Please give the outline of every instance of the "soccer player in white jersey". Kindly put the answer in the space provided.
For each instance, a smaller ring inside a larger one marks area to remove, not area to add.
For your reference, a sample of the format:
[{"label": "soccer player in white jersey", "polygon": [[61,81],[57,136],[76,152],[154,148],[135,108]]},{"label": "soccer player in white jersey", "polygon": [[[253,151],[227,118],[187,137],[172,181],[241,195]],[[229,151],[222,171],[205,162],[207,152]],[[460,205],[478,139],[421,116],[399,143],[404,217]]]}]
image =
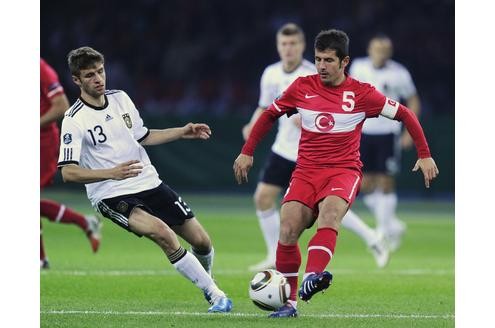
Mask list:
[{"label": "soccer player in white jersey", "polygon": [[[280,215],[276,203],[282,192],[287,189],[291,175],[296,165],[299,141],[301,133],[301,126],[300,115],[293,115],[291,118],[284,116],[279,119],[278,131],[269,156],[261,173],[254,196],[257,217],[264,237],[267,249],[267,255],[264,260],[249,267],[250,271],[258,271],[275,267],[276,249],[279,235]],[[305,47],[305,38],[303,30],[297,25],[293,23],[287,23],[277,31],[276,40],[280,61],[266,67],[261,78],[258,107],[253,114],[249,123],[244,126],[242,131],[244,140],[248,139],[251,129],[265,109],[295,80],[299,77],[316,74],[315,65],[302,57]],[[389,257],[389,252],[382,239],[374,230],[369,227],[352,211],[348,211],[343,222],[343,226],[358,234],[365,242],[370,249],[379,267],[383,267],[387,264]]]},{"label": "soccer player in white jersey", "polygon": [[[396,217],[397,197],[395,190],[395,176],[400,168],[400,149],[412,148],[412,140],[407,130],[401,131],[401,123],[381,117],[369,119],[365,122],[362,130],[363,134],[361,141],[361,157],[364,165],[363,174],[362,191],[366,194],[364,201],[376,218],[378,231],[385,236],[393,252],[400,246],[401,239],[406,229],[406,225]],[[370,40],[368,48],[368,57],[354,59],[350,69],[350,74],[355,78],[373,85],[387,97],[403,101],[417,116],[420,111],[420,100],[410,74],[404,66],[391,59],[393,48],[391,39],[384,35],[377,35]]]},{"label": "soccer player in white jersey", "polygon": [[[126,93],[118,90],[106,90],[104,59],[103,55],[90,47],[82,47],[69,52],[68,62],[74,83],[79,86],[81,93],[80,97],[66,113],[62,123],[61,136],[61,146],[58,165],[61,169],[64,181],[85,183],[88,197],[94,207],[104,216],[123,228],[139,236],[145,236],[154,242],[161,248],[177,271],[192,282],[204,292],[204,296],[211,305],[207,312],[230,312],[233,303],[217,286],[211,276],[214,252],[209,236],[182,198],[169,187],[161,181],[143,146],[163,144],[182,138],[208,139],[211,133],[210,128],[205,124],[189,123],[182,127],[159,130],[148,130],[144,125],[139,113]],[[177,234],[192,246],[192,252],[186,251],[179,243]]]}]

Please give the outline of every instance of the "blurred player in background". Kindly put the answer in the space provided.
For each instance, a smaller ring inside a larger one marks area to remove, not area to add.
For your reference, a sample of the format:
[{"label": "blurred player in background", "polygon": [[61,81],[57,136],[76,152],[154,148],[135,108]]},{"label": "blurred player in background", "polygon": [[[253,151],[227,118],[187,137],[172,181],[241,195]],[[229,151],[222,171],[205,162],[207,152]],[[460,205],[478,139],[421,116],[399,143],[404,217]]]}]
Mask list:
[{"label": "blurred player in background", "polygon": [[[74,83],[79,86],[81,93],[80,97],[66,113],[62,123],[61,146],[58,165],[61,169],[64,180],[82,183],[86,185],[87,194],[93,206],[104,216],[126,230],[140,236],[146,236],[160,247],[176,270],[202,290],[206,299],[211,305],[207,312],[231,312],[232,302],[217,286],[211,276],[214,254],[214,250],[209,236],[186,203],[180,196],[160,179],[143,146],[167,143],[181,138],[208,139],[211,133],[210,128],[205,124],[197,124],[189,123],[183,127],[158,130],[150,130],[145,127],[138,111],[129,96],[121,90],[106,90],[106,77],[103,54],[89,47],[82,47],[69,52],[68,62]],[[177,234],[192,246],[192,252],[188,252],[179,242]]]},{"label": "blurred player in background", "polygon": [[[395,190],[395,176],[400,170],[400,150],[410,148],[413,143],[410,134],[405,129],[401,134],[401,123],[383,117],[367,119],[363,126],[361,142],[361,158],[363,162],[363,173],[362,190],[365,194],[364,202],[375,216],[377,224],[377,230],[384,235],[392,251],[396,250],[400,245],[402,236],[406,230],[406,225],[396,217],[397,197]],[[410,74],[404,66],[392,59],[393,47],[391,39],[385,35],[377,35],[370,40],[368,48],[368,57],[354,59],[349,71],[351,76],[361,81],[370,83],[386,96],[397,101],[402,101],[418,116],[420,112],[420,100]]]},{"label": "blurred player in background", "polygon": [[[57,162],[59,147],[59,130],[56,121],[63,117],[64,113],[69,107],[69,103],[63,88],[59,82],[58,76],[52,67],[40,58],[40,185],[41,189],[51,184],[57,169]],[[70,224],[74,224],[81,228],[85,233],[90,241],[93,252],[98,250],[100,242],[100,225],[98,219],[93,216],[85,216],[69,208],[64,205],[51,200],[40,199],[40,215],[47,218],[53,222]],[[49,267],[49,263],[45,252],[40,221],[40,266],[45,269]]]},{"label": "blurred player in background", "polygon": [[349,52],[349,39],[345,32],[336,29],[319,32],[315,40],[315,63],[318,74],[298,78],[259,117],[233,166],[235,177],[239,184],[247,180],[248,173],[253,164],[253,154],[256,146],[268,132],[277,119],[284,115],[300,114],[302,119],[302,129],[296,168],[292,174],[291,181],[283,200],[279,241],[276,256],[276,269],[285,275],[291,287],[291,294],[288,302],[269,317],[297,317],[297,299],[298,273],[301,262],[298,240],[305,229],[317,222],[317,230],[309,242],[306,268],[298,294],[301,300],[308,301],[317,293],[328,288],[334,276],[325,269],[334,255],[339,228],[345,214],[353,202],[359,190],[362,176],[359,152],[362,125],[367,118],[380,115],[404,122],[413,139],[419,157],[412,171],[422,170],[426,188],[439,172],[431,155],[421,126],[413,112],[406,107],[382,94],[369,84],[359,82],[346,74],[345,70],[350,61]]},{"label": "blurred player in background", "polygon": [[[249,267],[250,271],[258,271],[275,267],[276,249],[279,236],[280,217],[277,205],[281,193],[287,189],[291,175],[296,165],[297,156],[301,131],[301,117],[298,113],[290,117],[283,116],[279,119],[278,132],[267,161],[260,175],[254,197],[256,212],[267,248],[267,256],[263,261]],[[305,34],[297,24],[289,23],[282,26],[277,32],[276,37],[277,50],[281,60],[266,67],[261,78],[258,107],[253,114],[249,123],[244,126],[242,130],[244,140],[247,140],[253,126],[259,117],[270,105],[293,81],[302,76],[313,75],[317,72],[314,64],[303,58],[303,54],[305,47]],[[375,231],[369,227],[352,211],[348,211],[342,225],[359,235],[365,242],[374,256],[378,267],[384,267],[388,261],[389,252],[381,237]]]}]

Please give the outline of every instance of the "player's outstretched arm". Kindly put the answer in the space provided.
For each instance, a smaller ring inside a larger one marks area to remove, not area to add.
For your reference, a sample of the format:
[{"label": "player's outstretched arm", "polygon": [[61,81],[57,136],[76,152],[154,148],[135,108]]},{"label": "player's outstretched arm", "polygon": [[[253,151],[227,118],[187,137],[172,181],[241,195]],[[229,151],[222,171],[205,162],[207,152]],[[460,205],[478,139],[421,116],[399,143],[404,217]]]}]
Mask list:
[{"label": "player's outstretched arm", "polygon": [[206,124],[202,123],[189,123],[182,127],[172,128],[158,130],[154,129],[150,130],[150,134],[140,143],[144,146],[149,145],[157,145],[174,141],[181,138],[190,139],[208,139],[211,135],[211,131],[210,127]]},{"label": "player's outstretched arm", "polygon": [[440,173],[435,162],[431,156],[424,132],[415,114],[410,110],[402,105],[399,105],[396,113],[394,119],[401,121],[404,123],[415,144],[419,158],[414,167],[413,171],[421,170],[423,174],[426,188],[429,188],[431,181]]},{"label": "player's outstretched arm", "polygon": [[257,108],[254,112],[250,120],[247,124],[243,126],[242,130],[242,134],[245,141],[247,140],[249,136],[254,125],[263,112],[266,108],[258,107]]},{"label": "player's outstretched arm", "polygon": [[248,182],[248,173],[250,169],[253,165],[253,156],[246,155],[241,153],[236,159],[233,166],[234,173],[236,180],[238,184],[242,184],[244,182]]},{"label": "player's outstretched arm", "polygon": [[134,177],[141,173],[143,167],[138,160],[131,160],[109,169],[91,169],[83,168],[75,164],[66,165],[62,167],[61,171],[64,182],[92,183],[110,179],[117,180],[121,180]]},{"label": "player's outstretched arm", "polygon": [[255,124],[239,155],[235,161],[233,167],[235,177],[238,184],[241,184],[248,181],[248,173],[253,164],[253,154],[257,145],[268,132],[278,117],[268,110],[266,110],[260,115]]}]

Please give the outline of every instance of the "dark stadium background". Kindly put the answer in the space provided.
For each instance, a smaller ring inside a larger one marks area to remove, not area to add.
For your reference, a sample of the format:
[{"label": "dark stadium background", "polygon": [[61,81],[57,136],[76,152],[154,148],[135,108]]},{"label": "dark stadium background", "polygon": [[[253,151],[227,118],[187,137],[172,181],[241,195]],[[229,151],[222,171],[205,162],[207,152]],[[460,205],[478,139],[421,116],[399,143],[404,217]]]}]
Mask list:
[{"label": "dark stadium background", "polygon": [[[322,29],[338,28],[347,32],[350,37],[351,58],[365,56],[368,39],[379,31],[392,37],[395,49],[394,59],[404,64],[411,71],[422,101],[422,122],[441,173],[429,191],[425,191],[420,177],[409,171],[415,160],[415,150],[404,152],[402,172],[399,177],[398,188],[401,195],[453,197],[454,193],[454,1],[370,1],[360,0],[338,1],[227,1],[159,0],[127,1],[54,1],[41,2],[41,55],[57,70],[71,102],[77,98],[79,91],[72,82],[66,64],[66,55],[72,49],[86,44],[97,49],[106,55],[107,83],[108,89],[123,89],[129,94],[139,108],[148,127],[167,127],[192,121],[204,121],[212,126],[214,135],[210,141],[182,141],[149,149],[150,154],[164,180],[178,190],[205,191],[252,191],[263,159],[273,139],[266,140],[255,155],[255,166],[250,176],[250,184],[239,187],[234,183],[231,166],[243,143],[240,131],[257,105],[260,77],[264,67],[278,60],[275,44],[275,32],[283,24],[290,21],[300,24],[306,33],[307,45],[305,58],[312,61],[314,36]],[[56,186],[61,186],[59,177]]]}]

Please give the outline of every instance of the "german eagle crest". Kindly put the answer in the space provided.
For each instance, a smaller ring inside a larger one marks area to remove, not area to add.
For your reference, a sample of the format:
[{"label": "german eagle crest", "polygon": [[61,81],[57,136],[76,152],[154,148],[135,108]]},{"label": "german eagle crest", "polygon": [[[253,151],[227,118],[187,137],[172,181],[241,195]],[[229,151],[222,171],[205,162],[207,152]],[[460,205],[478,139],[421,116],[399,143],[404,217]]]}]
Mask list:
[{"label": "german eagle crest", "polygon": [[132,122],[129,114],[127,113],[126,113],[122,115],[124,121],[127,127],[130,129],[132,128]]}]

